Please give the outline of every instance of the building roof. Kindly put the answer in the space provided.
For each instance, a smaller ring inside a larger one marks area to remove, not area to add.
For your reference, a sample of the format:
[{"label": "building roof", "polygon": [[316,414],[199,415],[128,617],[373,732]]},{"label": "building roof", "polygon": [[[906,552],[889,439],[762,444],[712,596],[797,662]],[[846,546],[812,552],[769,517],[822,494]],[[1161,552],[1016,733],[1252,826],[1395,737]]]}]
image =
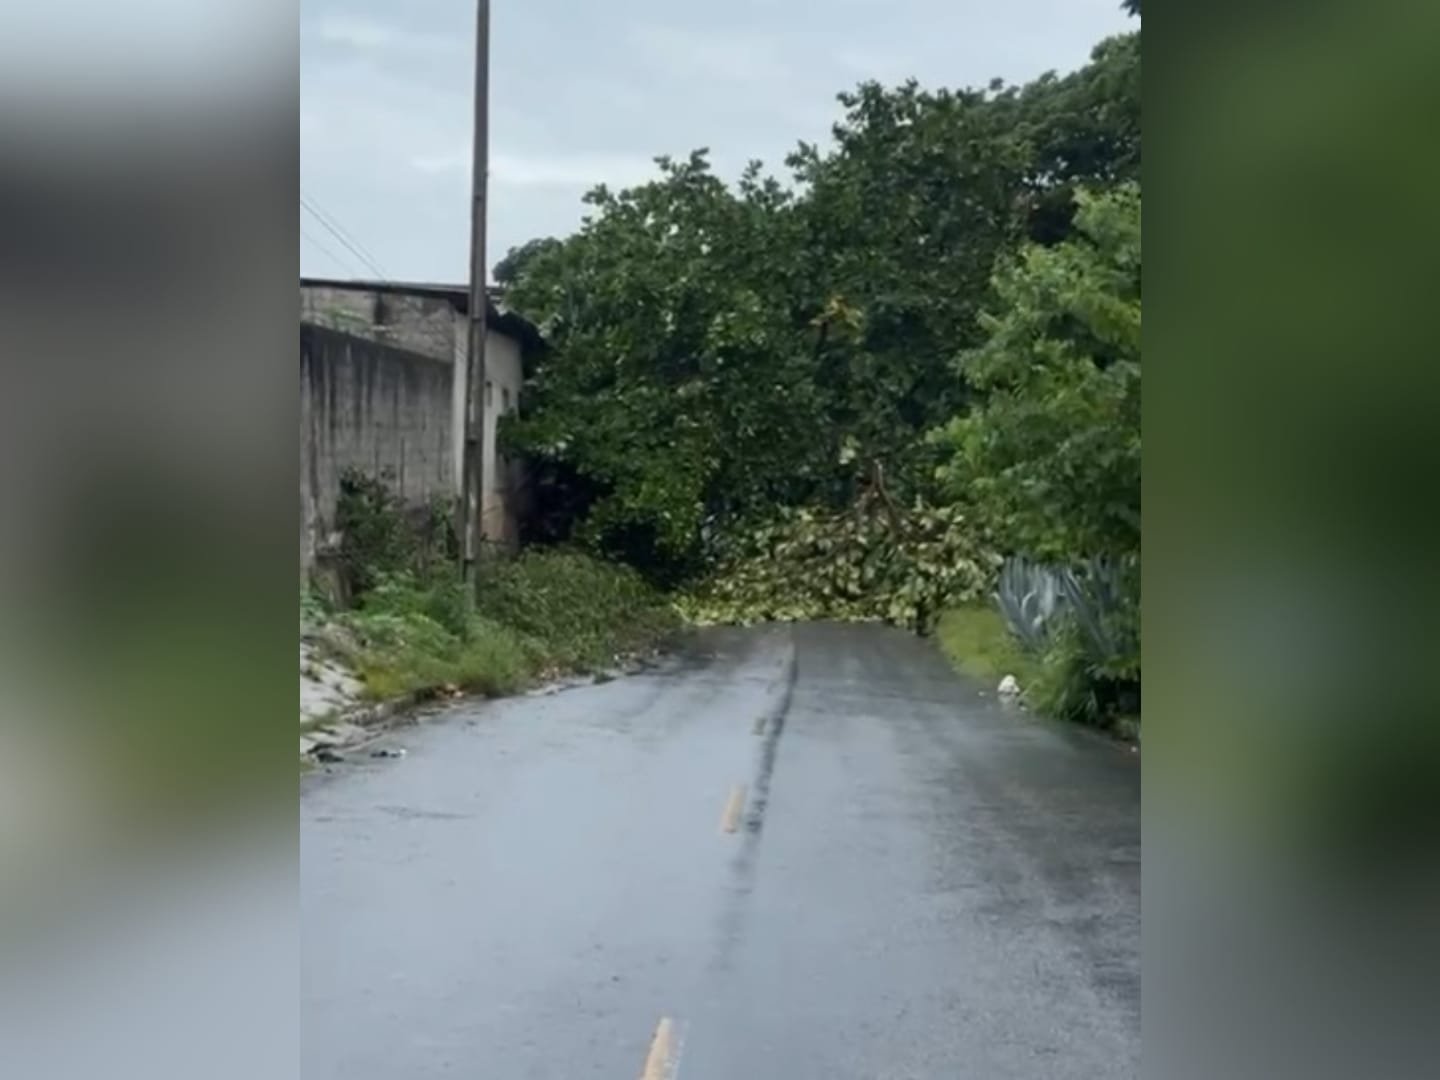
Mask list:
[{"label": "building roof", "polygon": [[[426,297],[448,301],[459,313],[469,315],[469,285],[433,283],[399,282],[379,280],[320,278],[301,276],[301,287],[310,286]],[[486,321],[488,326],[521,342],[527,352],[542,345],[543,341],[538,329],[521,315],[504,307],[501,301],[501,290],[493,286],[487,286],[487,304]]]}]

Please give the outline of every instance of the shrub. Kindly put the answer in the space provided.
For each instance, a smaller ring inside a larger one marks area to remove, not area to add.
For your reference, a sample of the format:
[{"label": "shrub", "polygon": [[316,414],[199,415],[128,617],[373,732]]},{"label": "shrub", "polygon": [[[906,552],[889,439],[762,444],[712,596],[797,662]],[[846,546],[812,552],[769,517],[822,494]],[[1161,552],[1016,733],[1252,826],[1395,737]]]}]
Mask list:
[{"label": "shrub", "polygon": [[1059,576],[1065,599],[1065,606],[1081,636],[1086,654],[1092,666],[1105,678],[1138,681],[1140,666],[1139,610],[1139,558],[1121,560],[1094,559],[1077,569],[1068,569]]},{"label": "shrub", "polygon": [[1037,662],[1026,698],[1037,710],[1053,716],[1097,724],[1108,723],[1117,717],[1138,714],[1140,682],[1139,598],[1139,562],[1134,556],[1122,559],[1092,559],[1076,567],[1056,568],[1012,557],[1002,570],[995,599],[1012,633]]},{"label": "shrub", "polygon": [[339,567],[344,579],[345,594],[356,603],[388,577],[409,572],[422,579],[441,578],[452,572],[458,551],[452,525],[453,500],[438,497],[421,506],[407,506],[391,491],[384,478],[350,468],[341,475],[335,524],[340,536]]},{"label": "shrub", "polygon": [[1026,693],[1026,700],[1038,711],[1049,716],[1100,726],[1109,726],[1121,718],[1137,718],[1140,711],[1140,684],[1137,670],[1134,676],[1118,675],[1095,661],[1075,620],[1067,617],[1061,624],[1050,647],[1041,659],[1037,675]]},{"label": "shrub", "polygon": [[471,611],[465,587],[451,577],[424,584],[408,572],[378,576],[359,609],[337,616],[343,644],[333,645],[362,677],[368,696],[378,699],[449,688],[495,695],[513,692],[537,677],[572,670],[591,671],[615,662],[616,657],[655,646],[679,622],[664,600],[633,572],[579,554],[534,553],[484,567],[481,577],[482,603]]},{"label": "shrub", "polygon": [[1139,559],[1121,560],[1092,560],[1079,567],[1053,572],[1063,598],[1048,621],[1037,673],[1025,696],[1032,706],[1044,714],[1104,726],[1119,718],[1138,716],[1140,709]]},{"label": "shrub", "polygon": [[422,614],[462,641],[469,636],[471,612],[466,589],[459,577],[451,570],[423,583],[410,571],[378,576],[375,585],[361,600],[360,609],[373,614]]},{"label": "shrub", "polygon": [[351,665],[363,679],[369,696],[381,699],[451,687],[491,694],[509,693],[537,676],[568,670],[592,670],[614,662],[617,656],[652,647],[679,622],[666,600],[632,571],[581,554],[558,551],[529,552],[513,560],[499,560],[481,567],[478,606],[455,570],[445,501],[411,511],[402,506],[381,480],[352,471],[345,474],[337,519],[342,529],[343,564],[351,585],[352,609],[335,615],[302,591],[302,630],[307,620],[324,629],[315,633],[326,649]]},{"label": "shrub", "polygon": [[1013,557],[1006,560],[999,577],[996,599],[1011,633],[1033,654],[1042,654],[1049,644],[1051,631],[1062,604],[1064,593],[1061,573],[1046,565],[1031,562],[1021,557]]},{"label": "shrub", "polygon": [[1072,621],[1065,619],[1056,629],[1050,642],[1042,655],[1031,684],[1024,688],[1026,700],[1036,711],[1051,717],[1098,725],[1102,719],[1102,712],[1087,655]]},{"label": "shrub", "polygon": [[374,587],[379,576],[404,570],[413,558],[414,542],[407,529],[402,505],[381,478],[370,476],[354,468],[343,471],[340,479],[335,524],[340,536],[339,561],[350,598],[359,598]]},{"label": "shrub", "polygon": [[480,617],[471,617],[462,638],[420,612],[403,614],[361,613],[348,617],[348,627],[359,645],[352,659],[370,697],[381,700],[411,693],[453,688],[493,695],[514,692],[533,674],[533,660],[516,632]]},{"label": "shrub", "polygon": [[648,648],[679,625],[665,598],[632,570],[570,550],[538,550],[483,567],[480,577],[478,608],[485,616],[514,629],[537,645],[549,666],[590,671],[614,662],[617,655]]}]

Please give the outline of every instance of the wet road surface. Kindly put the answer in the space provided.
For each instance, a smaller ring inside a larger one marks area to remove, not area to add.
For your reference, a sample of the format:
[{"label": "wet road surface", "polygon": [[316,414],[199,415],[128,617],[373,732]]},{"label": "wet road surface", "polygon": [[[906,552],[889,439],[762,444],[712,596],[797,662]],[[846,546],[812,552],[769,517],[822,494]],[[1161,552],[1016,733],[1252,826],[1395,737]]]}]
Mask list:
[{"label": "wet road surface", "polygon": [[932,644],[884,627],[817,624],[706,633],[698,651],[651,673],[560,693],[469,705],[386,739],[408,751],[400,760],[357,758],[302,787],[302,1061],[306,1080],[420,1080],[430,1077],[653,1080],[984,1080],[1139,1076],[1139,756],[1084,732],[1010,713],[951,672]]}]

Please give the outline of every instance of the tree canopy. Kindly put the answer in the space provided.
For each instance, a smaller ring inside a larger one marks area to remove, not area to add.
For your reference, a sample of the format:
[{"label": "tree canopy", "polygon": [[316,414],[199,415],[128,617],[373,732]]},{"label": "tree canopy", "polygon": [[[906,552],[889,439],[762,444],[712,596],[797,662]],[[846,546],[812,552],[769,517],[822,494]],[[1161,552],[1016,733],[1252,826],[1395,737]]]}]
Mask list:
[{"label": "tree canopy", "polygon": [[1003,548],[1061,562],[1079,556],[1123,556],[1140,550],[1140,459],[1141,201],[1138,189],[1128,184],[1102,196],[1081,191],[1074,237],[1051,248],[1027,244],[996,276],[997,309],[980,317],[987,341],[959,357],[956,370],[977,395],[974,406],[947,426],[937,440],[952,451],[940,474],[951,499],[972,509]]},{"label": "tree canopy", "polygon": [[[1024,452],[1023,418],[1002,408],[1025,354],[1099,357],[1090,345],[1123,353],[1116,326],[1084,324],[1083,315],[1111,318],[1110,308],[1070,312],[1066,304],[1130,303],[1115,277],[1127,217],[1140,168],[1140,45],[1138,32],[1104,40],[1081,70],[1016,86],[953,90],[865,83],[839,97],[844,112],[827,147],[799,144],[782,181],[754,162],[734,186],[715,176],[705,150],[661,162],[659,179],[619,192],[600,187],[585,197],[590,211],[575,235],[514,248],[495,269],[512,305],[540,325],[550,346],[528,385],[524,419],[505,423],[504,436],[534,467],[546,536],[581,540],[669,580],[702,572],[722,555],[727,538],[765,526],[787,507],[837,513],[883,490],[883,504],[907,508],[941,498],[994,498],[982,515],[1010,542],[1044,551],[1084,543],[1122,544],[1119,509],[1102,524],[1071,518],[1076,499],[1055,510],[1065,523],[1045,522],[964,477],[1007,461],[973,449],[982,418],[1003,433],[994,454]],[[1044,382],[1028,407],[1057,409],[1056,425],[1083,421],[1081,405],[1109,416],[1116,404],[1067,367],[1073,386],[1063,395]],[[1081,272],[1093,278],[1079,300],[1053,282]],[[1054,330],[1042,306],[1080,321]],[[1105,357],[1110,382],[1131,361]],[[1134,303],[1138,334],[1138,251]]]},{"label": "tree canopy", "polygon": [[505,289],[514,285],[526,268],[538,255],[561,246],[561,241],[551,237],[534,238],[521,245],[511,247],[493,268],[493,276],[497,284]]}]

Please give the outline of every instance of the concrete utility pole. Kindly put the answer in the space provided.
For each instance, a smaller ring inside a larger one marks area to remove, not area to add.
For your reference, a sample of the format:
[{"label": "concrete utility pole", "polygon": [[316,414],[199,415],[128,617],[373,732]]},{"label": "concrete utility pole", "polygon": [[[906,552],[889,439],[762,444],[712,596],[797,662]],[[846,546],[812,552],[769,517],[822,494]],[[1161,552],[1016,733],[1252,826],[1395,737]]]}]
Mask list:
[{"label": "concrete utility pole", "polygon": [[488,165],[489,0],[477,0],[475,81],[468,337],[466,357],[466,399],[460,534],[464,581],[477,588],[476,566],[483,541],[484,454],[486,423],[486,370],[485,347],[487,329],[486,200]]}]

